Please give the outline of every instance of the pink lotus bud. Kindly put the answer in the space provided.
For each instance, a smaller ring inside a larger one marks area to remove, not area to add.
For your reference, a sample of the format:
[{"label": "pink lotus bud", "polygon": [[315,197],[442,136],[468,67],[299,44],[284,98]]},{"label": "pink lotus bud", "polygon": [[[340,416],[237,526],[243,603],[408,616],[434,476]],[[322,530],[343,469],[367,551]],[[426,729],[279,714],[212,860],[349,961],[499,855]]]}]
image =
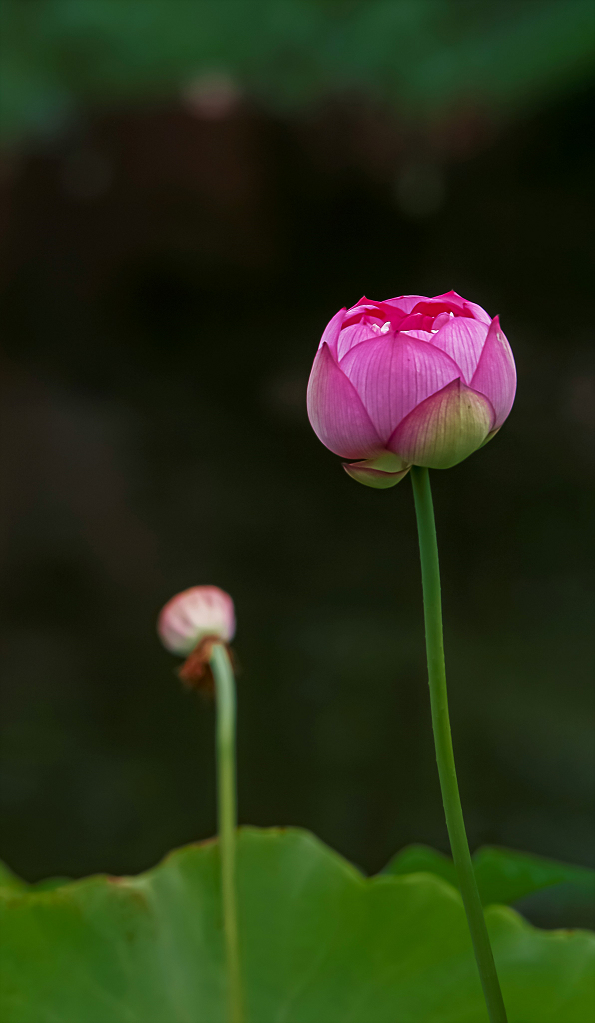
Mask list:
[{"label": "pink lotus bud", "polygon": [[167,649],[176,654],[187,656],[207,637],[220,639],[226,643],[230,642],[235,633],[235,617],[233,601],[229,595],[216,586],[197,586],[186,590],[173,597],[163,608],[159,616],[157,629],[162,642]]},{"label": "pink lotus bud", "polygon": [[[364,460],[344,466],[351,476],[373,487],[388,487],[400,481],[412,464],[434,468],[447,468],[457,464],[488,441],[506,420],[513,403],[516,387],[516,371],[511,348],[499,325],[481,307],[452,292],[437,297],[403,296],[376,303],[363,297],[353,308],[340,310],[325,328],[308,383],[308,415],[316,435],[331,451],[345,458]],[[388,454],[396,456],[397,462],[386,461]]]}]

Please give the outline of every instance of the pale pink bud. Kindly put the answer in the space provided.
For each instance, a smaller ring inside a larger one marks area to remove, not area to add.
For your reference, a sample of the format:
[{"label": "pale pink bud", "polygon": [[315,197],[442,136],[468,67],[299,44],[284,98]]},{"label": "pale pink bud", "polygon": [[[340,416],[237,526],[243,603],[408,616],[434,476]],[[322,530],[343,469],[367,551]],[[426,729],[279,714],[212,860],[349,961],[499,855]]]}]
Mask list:
[{"label": "pale pink bud", "polygon": [[[510,413],[516,389],[516,373],[512,350],[498,323],[479,306],[452,292],[437,297],[407,296],[376,302],[363,298],[352,308],[340,310],[325,328],[308,383],[308,415],[318,437],[333,453],[364,462],[345,467],[351,476],[371,486],[386,487],[400,481],[412,464],[434,468],[447,468],[460,462],[492,437]],[[392,470],[385,459],[389,452],[399,460]]]},{"label": "pale pink bud", "polygon": [[216,586],[197,586],[186,590],[173,597],[163,608],[159,616],[157,629],[161,640],[165,647],[173,653],[184,656],[189,654],[207,637],[217,637],[229,644],[235,633],[235,617],[233,601],[229,595]]}]

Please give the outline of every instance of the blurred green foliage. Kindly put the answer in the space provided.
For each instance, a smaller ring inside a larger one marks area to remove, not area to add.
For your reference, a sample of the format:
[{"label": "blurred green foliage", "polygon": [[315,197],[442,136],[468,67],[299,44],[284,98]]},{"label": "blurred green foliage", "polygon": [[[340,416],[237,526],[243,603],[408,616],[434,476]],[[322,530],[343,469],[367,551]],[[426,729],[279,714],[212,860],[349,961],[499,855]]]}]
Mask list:
[{"label": "blurred green foliage", "polygon": [[[242,828],[238,839],[238,881],[242,961],[247,1020],[299,1022],[326,1020],[377,1023],[406,1019],[410,1023],[478,1023],[487,1019],[462,903],[450,884],[428,872],[368,879],[312,835],[300,830]],[[107,1023],[186,1021],[217,1023],[226,1018],[225,974],[220,909],[218,844],[210,842],[175,851],[154,869],[136,878],[92,877],[44,892],[0,890],[3,956],[2,1015],[3,1023],[77,1023],[98,1020]],[[593,1004],[592,973],[595,957],[595,935],[580,931],[547,933],[534,928],[505,906],[492,906],[485,911],[510,1023],[589,1023]]]},{"label": "blurred green foliage", "polygon": [[393,104],[401,114],[424,119],[457,105],[512,111],[584,78],[590,72],[594,50],[594,6],[587,0],[371,0],[108,0],[1,0],[2,55],[0,81],[2,100],[2,138],[13,143],[25,134],[58,126],[85,103],[101,104],[175,95],[190,81],[208,73],[228,74],[253,98],[277,109],[288,109],[332,95],[359,92]]},{"label": "blurred green foliage", "polygon": [[[484,846],[473,855],[475,874],[482,903],[486,906],[492,904],[511,904],[542,889],[561,884],[569,886],[581,897],[593,902],[595,895],[595,871],[512,850]],[[422,845],[411,845],[402,850],[388,863],[383,873],[400,875],[423,871],[434,873],[458,888],[456,870],[452,859],[429,847]]]}]

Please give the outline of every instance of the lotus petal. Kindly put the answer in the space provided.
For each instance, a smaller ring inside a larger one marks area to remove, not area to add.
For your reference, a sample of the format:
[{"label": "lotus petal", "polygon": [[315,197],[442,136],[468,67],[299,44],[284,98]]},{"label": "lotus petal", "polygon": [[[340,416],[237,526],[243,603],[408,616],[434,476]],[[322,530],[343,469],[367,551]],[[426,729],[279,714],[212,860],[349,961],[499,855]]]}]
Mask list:
[{"label": "lotus petal", "polygon": [[414,329],[406,329],[408,330],[400,332],[407,336],[421,340],[427,342],[431,342],[433,338],[433,335],[431,331],[427,331]]},{"label": "lotus petal", "polygon": [[321,442],[334,453],[346,458],[372,457],[380,452],[384,447],[354,387],[336,363],[326,342],[319,350],[314,361],[308,384],[307,397],[307,406],[310,423]]},{"label": "lotus petal", "polygon": [[319,345],[319,350],[325,342],[327,343],[332,353],[336,354],[337,343],[346,314],[346,310],[344,306],[341,310],[339,310],[326,326],[321,338]]},{"label": "lotus petal", "polygon": [[391,306],[400,311],[404,316],[409,314],[418,303],[424,301],[424,296],[414,295],[404,295],[385,300],[381,303],[382,305]]},{"label": "lotus petal", "polygon": [[447,353],[459,367],[464,382],[470,384],[477,367],[489,329],[487,325],[477,320],[466,317],[456,317],[452,316],[433,336],[431,343]]},{"label": "lotus petal", "polygon": [[435,301],[455,301],[460,302],[467,315],[471,315],[475,318],[489,325],[491,321],[491,317],[481,306],[466,299],[457,293],[452,291],[436,297]]},{"label": "lotus petal", "polygon": [[448,355],[430,344],[400,333],[390,334],[362,342],[348,353],[339,365],[356,389],[381,439],[386,442],[403,418],[423,400],[460,376],[460,370]]},{"label": "lotus petal", "polygon": [[391,464],[390,459],[394,458],[396,464],[404,465],[403,460],[394,454],[389,454],[379,458],[371,458],[365,461],[344,461],[342,465],[348,476],[367,487],[372,487],[376,490],[386,490],[390,487],[396,487],[412,468],[410,464],[397,471],[377,468],[384,463]]},{"label": "lotus petal", "polygon": [[361,342],[378,336],[378,326],[375,331],[370,323],[365,322],[366,317],[359,322],[349,326],[344,327],[341,331],[336,347],[336,353],[337,361],[340,361],[350,350]]},{"label": "lotus petal", "polygon": [[491,321],[491,317],[481,306],[466,299],[452,290],[444,295],[437,296],[437,300],[448,301],[457,301],[461,303],[465,314],[469,315],[478,320],[489,325]]},{"label": "lotus petal", "polygon": [[498,429],[506,419],[513,405],[516,389],[516,371],[514,359],[510,346],[500,327],[499,318],[497,315],[492,322],[475,372],[470,382],[472,388],[488,397],[497,415],[492,429]]},{"label": "lotus petal", "polygon": [[[434,326],[434,317],[419,313],[414,313],[406,316],[401,322],[399,326],[399,330],[406,331],[410,333],[416,331],[423,331],[427,333],[431,332]],[[447,313],[442,315],[450,316]]]},{"label": "lotus petal", "polygon": [[465,309],[465,301],[462,297],[451,291],[443,295],[430,298],[422,299],[412,310],[413,314],[422,314],[434,317],[443,311],[447,311],[459,316],[472,315],[471,311]]},{"label": "lotus petal", "polygon": [[401,323],[408,315],[415,305],[424,300],[423,296],[401,296],[383,301],[368,300],[364,295],[356,305],[348,309],[346,322],[356,322],[355,318],[363,314],[377,317],[380,322],[389,321],[393,329],[398,330]]},{"label": "lotus petal", "polygon": [[458,378],[436,393],[432,395],[420,404],[399,424],[387,446],[407,462],[431,468],[448,468],[460,462],[481,446],[493,428],[495,413],[487,398],[468,387]]}]

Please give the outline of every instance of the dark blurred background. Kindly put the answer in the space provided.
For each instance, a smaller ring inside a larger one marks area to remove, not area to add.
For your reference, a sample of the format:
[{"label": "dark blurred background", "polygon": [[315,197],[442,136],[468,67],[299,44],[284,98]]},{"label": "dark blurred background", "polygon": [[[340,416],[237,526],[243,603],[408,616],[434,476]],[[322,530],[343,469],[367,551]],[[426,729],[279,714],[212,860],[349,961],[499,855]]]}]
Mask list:
[{"label": "dark blurred background", "polygon": [[232,593],[238,613],[240,817],[247,824],[303,824],[367,871],[377,871],[399,847],[417,840],[448,849],[429,718],[418,558],[410,482],[381,493],[354,484],[313,434],[304,411],[307,377],[321,331],[335,310],[360,298],[456,290],[500,316],[517,358],[519,385],[515,408],[496,441],[455,469],[432,473],[443,571],[447,655],[455,748],[471,845],[497,843],[587,865],[595,862],[592,609],[593,298],[590,271],[593,155],[593,4],[579,0],[218,0],[5,0],[2,9],[3,152],[1,305],[3,324],[1,429],[2,855],[24,877],[143,871],[173,846],[211,835],[215,829],[213,709],[182,689],[155,635],[156,613],[171,595],[193,584],[215,583]]}]

